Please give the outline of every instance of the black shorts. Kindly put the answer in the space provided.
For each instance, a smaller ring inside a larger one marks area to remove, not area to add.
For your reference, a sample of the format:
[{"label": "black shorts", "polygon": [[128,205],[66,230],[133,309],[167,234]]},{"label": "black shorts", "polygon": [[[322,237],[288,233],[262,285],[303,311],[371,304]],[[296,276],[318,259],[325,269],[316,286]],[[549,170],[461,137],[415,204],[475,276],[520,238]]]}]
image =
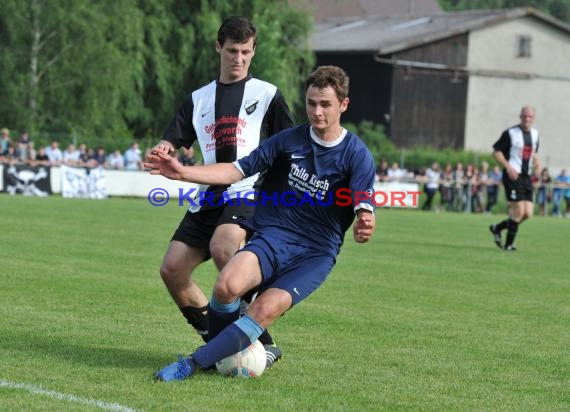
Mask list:
[{"label": "black shorts", "polygon": [[507,202],[529,201],[533,202],[533,188],[530,176],[526,175],[520,175],[516,181],[512,181],[509,177],[507,173],[503,173],[503,184],[505,189],[505,193]]},{"label": "black shorts", "polygon": [[192,247],[204,250],[206,253],[206,260],[210,258],[209,247],[210,241],[217,227],[223,224],[231,223],[239,225],[239,220],[251,217],[255,209],[255,206],[239,205],[231,205],[227,204],[222,207],[210,208],[193,213],[188,210],[180,223],[171,240],[180,241]]}]

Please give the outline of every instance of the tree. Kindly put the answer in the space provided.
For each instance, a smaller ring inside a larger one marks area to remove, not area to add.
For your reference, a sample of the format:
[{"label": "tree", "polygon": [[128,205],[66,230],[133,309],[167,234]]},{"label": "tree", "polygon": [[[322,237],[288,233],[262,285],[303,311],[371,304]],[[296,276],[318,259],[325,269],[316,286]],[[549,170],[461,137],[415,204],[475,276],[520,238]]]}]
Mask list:
[{"label": "tree", "polygon": [[517,8],[522,7],[534,7],[534,8],[568,23],[570,23],[570,0],[439,0],[440,5],[445,11],[460,10],[483,9]]},{"label": "tree", "polygon": [[250,18],[258,29],[258,40],[255,57],[250,71],[257,77],[277,85],[282,91],[290,105],[297,109],[305,102],[301,96],[301,86],[305,77],[313,67],[315,60],[313,53],[309,49],[308,40],[312,25],[312,19],[305,13],[288,5],[286,0],[255,0],[209,1],[201,0],[190,6],[195,10],[201,10],[197,13],[185,13],[188,17],[188,24],[195,28],[195,38],[192,47],[196,53],[193,60],[180,75],[185,79],[181,92],[176,96],[178,102],[190,91],[195,89],[209,81],[218,74],[219,57],[214,48],[218,28],[228,15],[242,15]]},{"label": "tree", "polygon": [[258,54],[252,67],[254,75],[279,85],[292,106],[296,106],[300,98],[300,84],[315,60],[307,45],[311,21],[304,13],[289,7],[285,0],[124,0],[117,2],[101,0],[3,0],[0,4],[0,79],[0,123],[13,129],[27,129],[36,134],[40,132],[57,132],[112,139],[121,136],[157,138],[176,109],[187,94],[217,76],[219,61],[214,46],[218,28],[224,18],[231,14],[241,14],[252,18],[259,31]]},{"label": "tree", "polygon": [[6,101],[0,102],[0,115],[15,127],[28,129],[33,132],[50,131],[71,133],[116,134],[128,132],[124,119],[135,116],[142,106],[142,97],[131,91],[140,89],[143,75],[142,56],[142,43],[138,35],[141,25],[141,15],[137,11],[135,0],[127,0],[119,2],[93,2],[85,0],[66,1],[60,0],[45,2],[38,0],[6,0],[1,3],[0,9],[3,31],[0,47],[3,58],[3,69],[0,75],[0,84],[9,90]]}]

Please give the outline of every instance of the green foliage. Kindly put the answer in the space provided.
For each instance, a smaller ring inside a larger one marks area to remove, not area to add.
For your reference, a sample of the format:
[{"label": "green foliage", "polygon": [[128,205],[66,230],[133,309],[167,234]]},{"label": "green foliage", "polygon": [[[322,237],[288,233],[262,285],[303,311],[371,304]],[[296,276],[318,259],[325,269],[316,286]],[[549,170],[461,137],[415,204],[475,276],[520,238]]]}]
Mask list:
[{"label": "green foliage", "polygon": [[457,151],[450,149],[439,150],[428,147],[416,147],[412,149],[403,149],[396,153],[391,154],[392,157],[386,157],[390,161],[399,161],[404,164],[402,166],[410,170],[418,170],[429,167],[434,162],[438,162],[442,168],[447,164],[454,166],[460,161],[463,165],[472,164],[479,167],[484,160],[492,166],[496,164],[491,152],[487,153],[480,153],[472,151]]},{"label": "green foliage", "polygon": [[533,7],[547,14],[549,14],[565,22],[570,23],[570,0],[439,0],[440,7],[447,11],[453,11],[479,9],[491,9],[516,8]]},{"label": "green foliage", "polygon": [[315,61],[314,55],[309,52],[308,35],[312,28],[312,21],[308,15],[297,10],[286,6],[286,2],[282,2],[274,7],[265,7],[261,4],[253,17],[254,21],[260,21],[258,28],[260,35],[255,59],[252,64],[252,71],[259,74],[261,78],[269,80],[280,88],[290,106],[293,113],[303,113],[297,116],[297,122],[304,122],[306,118],[304,103],[304,91],[301,86],[309,73],[313,68]]},{"label": "green foliage", "polygon": [[116,2],[93,2],[81,0],[71,1],[57,0],[46,2],[35,0],[25,2],[6,0],[0,7],[0,13],[7,36],[0,40],[0,51],[4,59],[8,56],[12,70],[0,73],[2,85],[10,83],[13,76],[16,84],[0,105],[0,116],[4,118],[9,103],[17,108],[5,120],[15,129],[27,129],[34,133],[42,131],[86,133],[97,135],[110,135],[128,132],[125,120],[136,116],[142,105],[142,97],[135,92],[142,85],[142,43],[138,34],[142,25],[135,0]]},{"label": "green foliage", "polygon": [[358,124],[346,123],[345,127],[355,132],[364,142],[372,153],[378,165],[382,159],[387,160],[389,164],[396,162],[400,163],[400,166],[412,170],[417,170],[428,167],[434,162],[438,162],[442,167],[449,163],[453,165],[460,162],[465,165],[471,163],[478,167],[483,161],[487,161],[491,166],[496,163],[490,151],[487,153],[481,153],[470,151],[458,151],[450,149],[434,149],[430,147],[418,147],[403,149],[398,149],[390,139],[386,136],[384,126],[380,124],[375,124],[369,121],[364,121]]},{"label": "green foliage", "polygon": [[385,157],[385,153],[392,153],[398,150],[396,146],[390,141],[386,135],[384,126],[381,124],[376,124],[370,121],[365,120],[358,124],[348,123],[344,124],[344,127],[356,133],[363,141],[376,158]]},{"label": "green foliage", "polygon": [[237,1],[205,0],[127,0],[116,2],[101,0],[55,0],[48,2],[37,0],[5,0],[0,3],[0,79],[0,124],[14,130],[28,129],[35,140],[47,132],[76,136],[83,140],[94,138],[102,142],[119,136],[156,138],[160,136],[177,107],[190,92],[217,77],[219,61],[215,48],[217,30],[223,19],[233,13],[249,16],[259,29],[259,45],[252,69],[255,76],[276,84],[281,88],[291,106],[298,106],[300,86],[307,72],[299,67],[312,67],[314,58],[307,45],[311,18],[281,0],[241,0]]}]

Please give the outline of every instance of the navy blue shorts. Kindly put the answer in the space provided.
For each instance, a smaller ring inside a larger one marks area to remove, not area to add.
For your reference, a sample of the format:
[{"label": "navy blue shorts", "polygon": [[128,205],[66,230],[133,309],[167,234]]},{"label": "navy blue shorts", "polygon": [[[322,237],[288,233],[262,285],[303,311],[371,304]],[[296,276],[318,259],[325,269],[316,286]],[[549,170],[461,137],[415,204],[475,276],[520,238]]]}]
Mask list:
[{"label": "navy blue shorts", "polygon": [[287,291],[292,297],[292,307],[304,299],[317,289],[325,280],[331,271],[335,263],[335,258],[326,253],[303,245],[293,244],[281,241],[273,236],[267,239],[256,233],[240,251],[250,251],[258,257],[263,279],[259,289],[260,293],[270,288],[277,288]]}]

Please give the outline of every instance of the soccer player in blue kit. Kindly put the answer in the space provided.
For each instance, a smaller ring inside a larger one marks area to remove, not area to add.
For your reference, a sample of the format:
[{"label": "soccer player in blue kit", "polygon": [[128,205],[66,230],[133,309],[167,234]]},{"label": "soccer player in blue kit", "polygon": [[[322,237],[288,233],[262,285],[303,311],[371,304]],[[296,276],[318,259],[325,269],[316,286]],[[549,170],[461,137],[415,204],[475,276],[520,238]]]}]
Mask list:
[{"label": "soccer player in blue kit", "polygon": [[[287,311],[311,294],[324,282],[334,265],[346,232],[354,221],[353,236],[356,242],[363,243],[370,239],[375,228],[374,205],[372,197],[375,173],[373,156],[359,137],[342,127],[340,123],[341,114],[348,108],[349,78],[341,68],[334,66],[320,66],[306,80],[306,107],[309,123],[280,132],[264,142],[248,155],[232,163],[224,163],[201,166],[183,166],[166,152],[156,151],[145,164],[152,174],[159,174],[171,179],[207,184],[228,184],[266,170],[253,218],[242,223],[254,233],[244,247],[230,259],[218,276],[211,299],[208,313],[210,341],[188,357],[180,356],[178,361],[167,366],[155,374],[155,378],[162,381],[182,380],[212,366],[216,362],[245,348],[255,341],[267,327]],[[262,291],[243,317],[239,317],[240,297],[255,287]],[[352,195],[351,205],[334,198],[341,191]]]}]

